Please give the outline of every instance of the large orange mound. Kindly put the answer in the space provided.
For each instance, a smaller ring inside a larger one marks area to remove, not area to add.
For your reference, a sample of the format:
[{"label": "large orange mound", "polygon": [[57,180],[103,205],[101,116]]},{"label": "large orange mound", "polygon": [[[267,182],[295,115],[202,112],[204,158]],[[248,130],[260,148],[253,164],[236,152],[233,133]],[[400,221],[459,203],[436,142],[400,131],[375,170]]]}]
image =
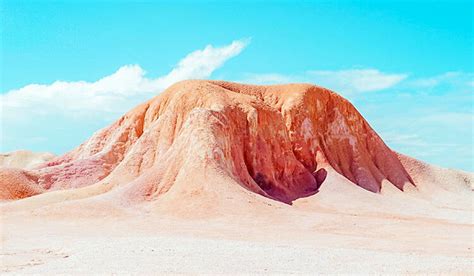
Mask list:
[{"label": "large orange mound", "polygon": [[[307,84],[293,84],[269,86],[244,85],[230,82],[194,80],[179,82],[147,102],[136,107],[110,126],[99,131],[76,149],[27,173],[16,170],[1,170],[0,185],[0,196],[4,199],[14,199],[33,195],[45,191],[79,188],[99,183],[108,191],[112,189],[131,202],[157,199],[166,193],[190,194],[201,193],[212,188],[215,196],[220,189],[232,190],[244,188],[249,191],[287,203],[299,198],[316,193],[326,177],[326,169],[334,170],[361,188],[374,192],[380,192],[383,180],[387,180],[401,190],[407,185],[415,185],[396,154],[388,148],[354,107],[342,97],[324,88]],[[28,189],[11,189],[12,179],[26,178]],[[223,187],[223,183],[232,183],[239,187]]]}]

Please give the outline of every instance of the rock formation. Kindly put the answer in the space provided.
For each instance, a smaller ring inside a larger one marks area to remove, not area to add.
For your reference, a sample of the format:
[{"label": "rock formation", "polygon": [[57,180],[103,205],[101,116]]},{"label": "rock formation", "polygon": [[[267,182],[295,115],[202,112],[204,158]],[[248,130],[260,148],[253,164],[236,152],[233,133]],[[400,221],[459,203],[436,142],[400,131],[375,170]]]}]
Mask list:
[{"label": "rock formation", "polygon": [[155,200],[168,193],[191,195],[211,190],[228,189],[242,189],[289,204],[297,198],[313,195],[324,182],[328,169],[334,170],[362,189],[377,193],[381,191],[382,181],[386,180],[402,191],[406,185],[416,185],[400,161],[398,155],[389,148],[374,131],[352,104],[337,94],[321,87],[307,84],[292,84],[268,86],[247,85],[220,81],[191,80],[177,83],[147,102],[136,107],[111,125],[99,131],[74,150],[30,170],[0,169],[0,198],[5,199],[17,199],[49,191],[84,187],[98,183],[104,188],[102,192],[114,191],[130,202]]}]

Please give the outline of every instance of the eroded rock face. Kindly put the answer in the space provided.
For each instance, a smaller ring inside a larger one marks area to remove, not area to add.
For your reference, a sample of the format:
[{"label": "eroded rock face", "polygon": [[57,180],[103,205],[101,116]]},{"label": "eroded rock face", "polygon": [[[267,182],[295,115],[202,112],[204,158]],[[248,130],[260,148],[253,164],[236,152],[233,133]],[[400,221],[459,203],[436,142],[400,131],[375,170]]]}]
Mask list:
[{"label": "eroded rock face", "polygon": [[[178,82],[156,97],[130,111],[112,125],[99,131],[76,149],[43,165],[29,174],[35,174],[34,183],[43,190],[78,188],[100,182],[121,193],[125,197],[132,201],[153,200],[173,189],[182,193],[191,193],[203,188],[202,184],[221,177],[232,180],[249,191],[290,204],[295,199],[316,193],[327,176],[323,168],[329,166],[361,188],[374,192],[379,192],[384,178],[400,189],[413,182],[394,152],[390,150],[351,104],[340,96],[326,89],[308,84],[294,84],[270,86],[257,86],[218,81],[195,81]],[[8,172],[3,172],[0,186],[7,186]],[[17,196],[3,194],[3,198],[17,198]]]}]

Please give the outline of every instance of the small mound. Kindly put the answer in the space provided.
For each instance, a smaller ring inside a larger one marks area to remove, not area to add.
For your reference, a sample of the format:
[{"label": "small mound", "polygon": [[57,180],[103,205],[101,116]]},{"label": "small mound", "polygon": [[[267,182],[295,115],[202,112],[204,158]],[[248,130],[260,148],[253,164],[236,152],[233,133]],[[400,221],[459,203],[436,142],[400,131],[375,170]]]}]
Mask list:
[{"label": "small mound", "polygon": [[25,150],[19,150],[12,152],[8,153],[0,154],[0,167],[11,168],[31,169],[45,162],[52,160],[55,156],[54,154],[46,152],[33,152]]},{"label": "small mound", "polygon": [[10,200],[19,199],[36,195],[45,191],[37,184],[38,176],[32,173],[17,169],[0,169],[0,199],[5,200]]}]

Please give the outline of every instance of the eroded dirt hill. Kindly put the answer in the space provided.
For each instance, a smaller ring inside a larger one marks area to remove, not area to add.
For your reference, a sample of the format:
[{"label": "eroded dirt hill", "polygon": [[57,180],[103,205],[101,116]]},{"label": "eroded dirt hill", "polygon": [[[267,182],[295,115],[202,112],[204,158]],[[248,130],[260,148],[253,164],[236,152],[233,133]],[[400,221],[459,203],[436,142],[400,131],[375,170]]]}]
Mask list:
[{"label": "eroded dirt hill", "polygon": [[329,167],[363,189],[380,193],[382,180],[387,180],[399,189],[415,184],[400,161],[398,155],[386,146],[352,104],[337,94],[317,86],[306,84],[294,84],[267,86],[246,85],[220,81],[191,80],[177,83],[159,95],[133,109],[111,125],[97,132],[88,140],[72,151],[40,166],[34,170],[0,169],[0,198],[5,199],[15,199],[55,190],[78,188],[100,183],[106,190],[119,189],[121,195],[131,201],[153,200],[167,193],[192,193],[197,190],[227,188],[215,183],[231,183],[252,192],[290,204],[295,199],[316,193],[325,180]]}]

